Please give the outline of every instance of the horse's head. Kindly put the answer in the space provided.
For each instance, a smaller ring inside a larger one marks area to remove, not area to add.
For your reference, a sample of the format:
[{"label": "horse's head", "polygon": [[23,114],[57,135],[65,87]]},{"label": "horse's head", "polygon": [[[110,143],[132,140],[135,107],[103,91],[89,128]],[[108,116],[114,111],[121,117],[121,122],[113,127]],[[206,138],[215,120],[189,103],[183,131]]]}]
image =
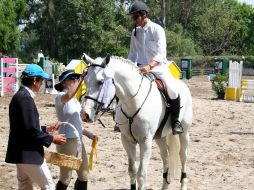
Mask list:
[{"label": "horse's head", "polygon": [[113,83],[113,76],[110,75],[106,68],[107,65],[110,60],[110,56],[108,56],[104,59],[100,58],[96,58],[95,60],[84,54],[83,59],[88,65],[88,69],[86,75],[84,79],[86,86],[86,92],[83,103],[82,107],[81,116],[84,122],[94,122],[97,118],[98,115],[100,111],[108,105],[113,98],[115,94],[115,87]]}]

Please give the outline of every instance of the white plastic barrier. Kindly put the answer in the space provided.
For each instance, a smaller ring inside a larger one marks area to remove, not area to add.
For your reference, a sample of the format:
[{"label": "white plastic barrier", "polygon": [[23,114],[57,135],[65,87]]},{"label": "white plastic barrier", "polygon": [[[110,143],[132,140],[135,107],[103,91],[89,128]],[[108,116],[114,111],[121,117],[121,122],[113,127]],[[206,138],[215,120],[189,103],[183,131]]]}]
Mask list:
[{"label": "white plastic barrier", "polygon": [[229,100],[236,101],[240,101],[241,82],[242,78],[243,61],[238,62],[234,61],[229,61],[229,75],[228,86],[226,90],[226,99]]},{"label": "white plastic barrier", "polygon": [[230,61],[229,64],[229,82],[228,87],[233,88],[241,88],[242,72],[243,65],[243,61],[239,61],[241,62],[239,63],[235,61],[234,62]]},{"label": "white plastic barrier", "polygon": [[50,79],[45,81],[45,88],[44,93],[56,94],[58,93],[54,87],[55,83],[55,77],[52,70],[54,69],[52,67],[53,63],[51,61],[47,60],[45,60],[43,67],[44,67],[44,71],[49,75]]},{"label": "white plastic barrier", "polygon": [[244,102],[250,102],[254,103],[254,80],[243,79],[242,81],[241,92],[241,100]]}]

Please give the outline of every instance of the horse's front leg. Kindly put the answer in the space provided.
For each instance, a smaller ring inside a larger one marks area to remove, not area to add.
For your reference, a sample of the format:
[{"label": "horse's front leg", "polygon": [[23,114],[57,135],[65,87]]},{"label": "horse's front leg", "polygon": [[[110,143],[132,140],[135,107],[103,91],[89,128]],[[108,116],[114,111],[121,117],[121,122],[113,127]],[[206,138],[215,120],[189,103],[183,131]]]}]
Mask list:
[{"label": "horse's front leg", "polygon": [[180,183],[181,181],[181,190],[187,190],[188,178],[187,179],[186,166],[187,154],[187,150],[189,142],[189,133],[186,127],[186,131],[183,133],[179,135],[181,147],[180,148],[180,157],[182,168],[181,179]]},{"label": "horse's front leg", "polygon": [[121,134],[121,138],[123,146],[127,154],[128,158],[128,166],[129,164],[128,170],[130,178],[131,190],[136,190],[136,181],[137,171],[135,163],[136,159],[136,144],[129,141],[124,134]]},{"label": "horse's front leg", "polygon": [[144,190],[145,186],[147,171],[151,155],[152,149],[152,137],[150,136],[148,136],[144,138],[142,142],[139,142],[140,146],[140,162],[137,179],[138,183],[139,190]]},{"label": "horse's front leg", "polygon": [[159,147],[161,156],[163,163],[163,183],[162,190],[168,190],[168,189],[170,182],[169,165],[169,155],[167,141],[167,137],[164,137],[160,139],[156,139],[156,142]]}]

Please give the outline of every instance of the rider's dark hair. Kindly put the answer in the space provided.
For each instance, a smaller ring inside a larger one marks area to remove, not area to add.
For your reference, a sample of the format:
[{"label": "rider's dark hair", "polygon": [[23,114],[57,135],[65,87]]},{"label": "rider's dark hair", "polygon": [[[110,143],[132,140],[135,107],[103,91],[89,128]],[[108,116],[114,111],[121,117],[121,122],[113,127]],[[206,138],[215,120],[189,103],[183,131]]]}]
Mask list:
[{"label": "rider's dark hair", "polygon": [[[145,19],[147,17],[148,13],[147,11],[142,10],[137,12],[142,18],[143,19]],[[138,26],[135,26],[134,36],[136,36],[136,27]]]},{"label": "rider's dark hair", "polygon": [[33,82],[34,82],[34,78],[35,78],[37,82],[40,80],[40,79],[36,77],[30,77],[22,76],[21,79],[21,84],[28,87],[32,86]]},{"label": "rider's dark hair", "polygon": [[143,19],[147,17],[148,14],[149,13],[143,10],[140,11],[138,11],[138,13]]}]

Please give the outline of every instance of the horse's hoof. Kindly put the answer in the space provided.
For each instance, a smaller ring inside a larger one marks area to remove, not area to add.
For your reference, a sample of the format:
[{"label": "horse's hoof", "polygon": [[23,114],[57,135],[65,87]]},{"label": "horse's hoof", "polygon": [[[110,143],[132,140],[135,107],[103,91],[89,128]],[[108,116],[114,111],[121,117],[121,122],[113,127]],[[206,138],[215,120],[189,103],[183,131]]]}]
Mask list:
[{"label": "horse's hoof", "polygon": [[121,132],[119,126],[116,124],[114,127],[114,132]]},{"label": "horse's hoof", "polygon": [[187,185],[183,185],[180,190],[187,190]]},{"label": "horse's hoof", "polygon": [[136,184],[131,184],[131,190],[136,190]]}]

